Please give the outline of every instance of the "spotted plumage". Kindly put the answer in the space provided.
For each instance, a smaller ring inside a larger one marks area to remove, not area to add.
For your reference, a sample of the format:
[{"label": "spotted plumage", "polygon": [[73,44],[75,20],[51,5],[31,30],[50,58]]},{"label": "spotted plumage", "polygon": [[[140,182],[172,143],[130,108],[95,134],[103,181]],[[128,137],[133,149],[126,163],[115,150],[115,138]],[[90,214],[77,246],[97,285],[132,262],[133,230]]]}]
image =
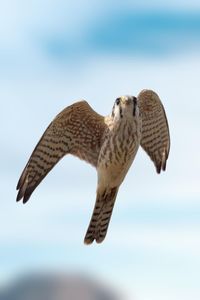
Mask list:
[{"label": "spotted plumage", "polygon": [[170,146],[169,130],[167,120],[163,106],[157,94],[150,90],[143,90],[137,97],[129,96],[123,96],[116,99],[110,116],[104,117],[96,113],[89,105],[86,101],[80,101],[66,108],[53,120],[44,133],[34,150],[19,180],[17,187],[18,190],[17,201],[23,199],[23,203],[27,202],[33,192],[40,182],[64,155],[71,154],[76,156],[88,162],[96,168],[98,177],[96,201],[93,213],[84,241],[87,244],[91,244],[95,239],[97,243],[102,242],[105,238],[119,187],[123,181],[134,159],[140,144],[147,153],[155,164],[158,174],[161,170],[165,170]]}]

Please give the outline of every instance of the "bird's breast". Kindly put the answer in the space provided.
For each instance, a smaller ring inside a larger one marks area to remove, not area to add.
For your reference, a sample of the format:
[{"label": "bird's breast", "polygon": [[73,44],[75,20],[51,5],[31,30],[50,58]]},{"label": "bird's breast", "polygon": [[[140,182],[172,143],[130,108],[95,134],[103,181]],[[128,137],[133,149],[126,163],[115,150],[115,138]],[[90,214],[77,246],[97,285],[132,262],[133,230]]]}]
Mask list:
[{"label": "bird's breast", "polygon": [[[126,122],[117,128],[116,128],[108,133],[103,144],[99,155],[98,164],[97,170],[99,179],[109,185],[114,186],[121,184],[126,174],[134,159],[136,153],[140,144],[141,132],[140,128],[139,123],[134,124],[130,124]],[[107,180],[107,183],[104,181]]]}]

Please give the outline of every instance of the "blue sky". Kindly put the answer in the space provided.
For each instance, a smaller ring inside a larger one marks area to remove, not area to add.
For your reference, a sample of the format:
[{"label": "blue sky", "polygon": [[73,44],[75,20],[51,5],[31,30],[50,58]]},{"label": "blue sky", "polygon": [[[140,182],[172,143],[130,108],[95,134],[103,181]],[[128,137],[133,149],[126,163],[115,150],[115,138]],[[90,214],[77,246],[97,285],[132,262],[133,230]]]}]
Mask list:
[{"label": "blue sky", "polygon": [[[200,4],[196,1],[170,1],[164,6],[157,1],[145,2],[117,1],[80,1],[76,2],[66,1],[10,1],[3,4],[0,13],[0,95],[3,114],[1,120],[1,159],[0,179],[1,183],[0,244],[0,279],[2,283],[16,277],[21,273],[45,269],[70,271],[75,269],[87,272],[103,279],[123,292],[131,299],[143,300],[172,299],[199,299],[200,241],[200,204],[199,171],[200,167],[199,148],[199,126],[200,30]],[[142,150],[139,151],[133,165],[120,190],[107,237],[103,245],[83,246],[83,238],[93,209],[96,186],[96,172],[91,166],[70,156],[65,157],[39,186],[25,206],[15,203],[16,192],[15,187],[20,173],[39,138],[49,123],[61,109],[81,98],[85,98],[97,112],[105,115],[110,113],[115,98],[123,94],[137,94],[144,88],[152,88],[160,95],[167,112],[171,133],[172,145],[166,173],[157,176],[152,163]]]},{"label": "blue sky", "polygon": [[132,4],[128,1],[120,2],[115,6],[111,0],[108,4],[95,1],[93,3],[85,1],[79,1],[76,5],[69,2],[59,1],[58,6],[54,1],[50,1],[47,6],[45,1],[30,1],[29,3],[10,0],[3,4],[1,16],[1,62],[6,70],[10,64],[12,69],[15,66],[19,68],[26,67],[32,71],[34,66],[38,68],[45,63],[56,62],[83,62],[91,58],[91,56],[108,55],[112,57],[116,55],[133,56],[155,56],[171,54],[176,51],[181,54],[189,52],[194,52],[199,49],[200,21],[200,13],[197,3],[188,7],[186,3],[162,6],[155,2],[143,5]]}]

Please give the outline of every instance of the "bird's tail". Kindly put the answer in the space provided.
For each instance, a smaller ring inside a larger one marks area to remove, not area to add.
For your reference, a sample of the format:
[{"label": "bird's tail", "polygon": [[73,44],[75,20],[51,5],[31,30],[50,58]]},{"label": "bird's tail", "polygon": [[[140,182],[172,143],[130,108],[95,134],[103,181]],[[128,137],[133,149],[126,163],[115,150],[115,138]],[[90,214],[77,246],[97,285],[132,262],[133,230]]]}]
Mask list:
[{"label": "bird's tail", "polygon": [[101,193],[97,191],[96,203],[94,208],[93,213],[84,241],[85,244],[91,244],[95,239],[97,243],[101,243],[104,239],[106,235],[108,227],[112,213],[118,190],[118,187],[116,187],[111,189],[107,190],[102,193]]}]

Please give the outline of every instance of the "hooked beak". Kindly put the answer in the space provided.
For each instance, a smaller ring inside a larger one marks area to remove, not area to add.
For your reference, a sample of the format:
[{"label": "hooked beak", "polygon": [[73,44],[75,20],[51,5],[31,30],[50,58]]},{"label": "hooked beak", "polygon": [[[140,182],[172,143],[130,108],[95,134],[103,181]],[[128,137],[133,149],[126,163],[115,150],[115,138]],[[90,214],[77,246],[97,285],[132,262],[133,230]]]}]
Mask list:
[{"label": "hooked beak", "polygon": [[125,105],[127,105],[131,103],[131,100],[126,97],[127,96],[122,96],[121,99],[121,103]]}]

